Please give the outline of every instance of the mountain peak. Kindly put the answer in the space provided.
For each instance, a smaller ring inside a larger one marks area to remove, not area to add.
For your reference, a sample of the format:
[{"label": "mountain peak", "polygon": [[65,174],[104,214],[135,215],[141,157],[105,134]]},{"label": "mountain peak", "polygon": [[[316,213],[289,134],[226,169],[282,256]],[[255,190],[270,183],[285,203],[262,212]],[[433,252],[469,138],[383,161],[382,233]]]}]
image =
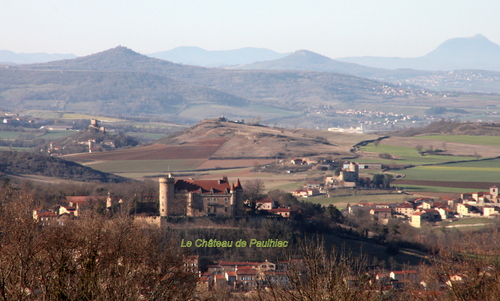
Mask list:
[{"label": "mountain peak", "polygon": [[142,55],[136,52],[131,49],[124,46],[119,45],[119,46],[94,54],[88,56],[91,56],[103,54],[120,54],[125,55],[142,56]]},{"label": "mountain peak", "polygon": [[500,56],[500,46],[492,42],[484,36],[480,34],[466,38],[455,38],[447,40],[440,45],[433,51],[424,56],[427,59],[438,61],[448,61],[452,62],[469,61],[475,62],[493,60],[497,61]]},{"label": "mountain peak", "polygon": [[483,35],[481,34],[477,34],[471,37],[468,38],[471,39],[484,40],[488,40],[489,41],[489,39],[488,39]]},{"label": "mountain peak", "polygon": [[306,61],[312,62],[319,63],[331,62],[333,60],[329,58],[320,54],[307,50],[298,50],[293,53],[282,59],[282,60],[286,58],[291,59]]}]

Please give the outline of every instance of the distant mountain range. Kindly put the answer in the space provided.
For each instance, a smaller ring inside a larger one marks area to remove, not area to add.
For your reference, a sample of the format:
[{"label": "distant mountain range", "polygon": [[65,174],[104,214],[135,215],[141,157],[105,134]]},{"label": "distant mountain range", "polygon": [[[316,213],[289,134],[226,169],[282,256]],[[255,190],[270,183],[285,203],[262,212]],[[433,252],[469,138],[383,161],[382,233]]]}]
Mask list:
[{"label": "distant mountain range", "polygon": [[[230,68],[208,68],[179,64],[142,55],[128,48],[121,46],[88,56],[44,63],[0,67],[0,109],[9,111],[44,110],[115,116],[142,116],[168,118],[173,121],[193,123],[206,118],[213,118],[223,115],[231,119],[257,120],[310,128],[325,128],[357,123],[357,115],[379,116],[375,111],[386,111],[388,116],[396,116],[396,112],[416,113],[415,108],[423,115],[426,109],[435,106],[462,108],[478,104],[479,98],[489,105],[498,100],[488,95],[479,95],[473,99],[455,92],[437,92],[420,88],[417,84],[445,90],[450,86],[442,81],[443,76],[439,72],[404,69],[394,70],[368,67],[334,60],[308,51],[299,51],[277,60],[259,63],[257,70],[245,70]],[[500,90],[498,72],[477,71],[447,72],[446,77],[454,76],[452,84],[469,89],[482,88],[478,83],[485,79],[494,79],[484,83],[485,88],[491,85]],[[271,64],[267,71],[265,64]]]},{"label": "distant mountain range", "polygon": [[448,40],[443,43],[434,50],[424,56],[415,58],[362,57],[356,57],[342,58],[336,59],[340,61],[359,64],[370,67],[391,69],[408,68],[421,70],[442,71],[448,71],[466,69],[487,70],[500,72],[500,46],[492,42],[482,35],[479,34],[475,36],[466,38],[456,38]]},{"label": "distant mountain range", "polygon": [[[495,44],[481,34],[472,37],[464,38],[454,38],[446,41],[429,53],[421,57],[412,58],[390,57],[348,57],[332,60],[327,57],[317,54],[312,58],[313,52],[302,50],[291,53],[280,53],[267,49],[251,47],[233,50],[215,51],[210,51],[197,47],[178,47],[171,50],[148,54],[147,56],[180,64],[207,67],[227,67],[236,66],[241,69],[292,70],[311,70],[323,72],[335,72],[351,74],[364,77],[375,78],[382,73],[381,79],[385,78],[383,69],[393,70],[398,69],[409,69],[431,71],[450,71],[467,69],[472,70],[484,70],[500,72],[500,45]],[[0,49],[0,64],[29,64],[76,58],[74,54],[18,53]]]},{"label": "distant mountain range", "polygon": [[[424,88],[441,91],[451,91],[494,93],[500,93],[500,72],[474,69],[458,69],[454,71],[435,71],[411,69],[407,68],[394,70],[382,68],[370,67],[360,64],[331,59],[322,55],[306,50],[301,50],[279,59],[231,67],[231,69],[252,70],[294,70],[341,73],[398,84],[420,86]],[[438,57],[452,56],[452,50],[457,47],[445,45],[430,53],[428,57],[433,57],[435,61],[444,63],[444,59],[439,61]],[[469,43],[467,49],[476,49],[467,51],[462,47],[460,53],[454,56],[459,64],[467,61],[465,54],[479,50],[480,46],[473,47],[473,43]],[[490,53],[489,58],[494,58],[494,47],[489,44],[492,51],[483,51]],[[463,40],[459,39],[449,42],[453,45],[458,45]],[[415,63],[419,59],[407,59]],[[497,61],[500,62],[500,53]],[[473,59],[474,55],[468,55]]]},{"label": "distant mountain range", "polygon": [[5,50],[0,50],[0,64],[23,64],[42,63],[51,61],[69,59],[73,59],[77,57],[76,55],[72,54],[58,54],[36,53],[16,53],[11,51]]},{"label": "distant mountain range", "polygon": [[[83,57],[40,64],[22,65],[0,68],[0,108],[7,110],[38,110],[69,111],[90,114],[100,113],[113,116],[153,116],[192,122],[224,115],[229,118],[272,120],[289,123],[309,123],[303,127],[326,127],[340,124],[327,115],[304,116],[304,112],[312,108],[336,105],[350,107],[375,100],[381,102],[389,98],[427,97],[433,93],[345,74],[328,72],[261,70],[238,70],[200,67],[178,64],[142,55],[124,47],[117,47],[98,53]],[[299,122],[292,120],[298,116],[303,120]]]},{"label": "distant mountain range", "polygon": [[257,48],[245,48],[233,50],[217,51],[210,51],[197,47],[178,47],[171,50],[149,54],[147,56],[177,63],[191,65],[207,67],[223,67],[227,66],[248,64],[260,61],[265,61],[278,59],[289,54],[287,53],[278,53],[269,49]]}]

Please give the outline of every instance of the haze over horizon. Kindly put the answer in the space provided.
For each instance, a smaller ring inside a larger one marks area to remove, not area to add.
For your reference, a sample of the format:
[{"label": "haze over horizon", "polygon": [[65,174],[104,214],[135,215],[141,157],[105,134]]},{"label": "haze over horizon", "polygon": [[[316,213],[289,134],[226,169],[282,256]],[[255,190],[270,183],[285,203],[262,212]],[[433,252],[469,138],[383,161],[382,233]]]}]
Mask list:
[{"label": "haze over horizon", "polygon": [[260,0],[244,1],[213,0],[173,1],[146,0],[141,2],[112,0],[71,2],[58,0],[37,1],[33,0],[5,0],[0,11],[0,50],[7,50],[19,53],[72,53],[78,56],[84,56],[122,45],[143,54],[169,50],[182,46],[195,46],[208,50],[231,50],[249,47],[264,48],[283,53],[306,49],[333,58],[360,56],[415,57],[427,54],[446,40],[459,37],[472,37],[480,33],[496,44],[500,44],[500,20],[496,15],[500,8],[500,2],[492,0],[478,2],[445,0],[439,1],[424,0],[414,1],[383,0],[379,1],[360,0],[348,2],[320,0],[313,2],[301,0],[285,1],[264,1]]}]

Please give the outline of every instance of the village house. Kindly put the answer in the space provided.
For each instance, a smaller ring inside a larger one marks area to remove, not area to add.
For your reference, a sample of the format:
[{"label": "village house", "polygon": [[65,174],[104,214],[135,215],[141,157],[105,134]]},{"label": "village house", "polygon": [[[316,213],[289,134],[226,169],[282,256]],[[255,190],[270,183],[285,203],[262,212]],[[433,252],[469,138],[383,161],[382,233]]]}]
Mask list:
[{"label": "village house", "polygon": [[372,169],[379,170],[383,168],[382,163],[358,163],[359,167],[359,169]]},{"label": "village house", "polygon": [[394,208],[395,213],[402,215],[406,217],[410,217],[415,211],[415,210],[412,204],[407,203],[403,203],[396,206]]},{"label": "village house", "polygon": [[318,181],[313,181],[311,182],[306,182],[304,186],[305,189],[316,189],[320,190],[323,185],[324,184]]},{"label": "village house", "polygon": [[288,218],[290,217],[291,212],[290,208],[275,208],[268,211],[276,215],[280,215],[281,217]]},{"label": "village house", "polygon": [[265,199],[256,202],[256,209],[259,210],[270,210],[277,207],[275,201],[271,199]]},{"label": "village house", "polygon": [[476,206],[475,206],[468,204],[457,204],[457,213],[458,213],[460,217],[478,217],[482,215],[482,213],[480,209]]},{"label": "village house", "polygon": [[184,270],[188,272],[192,272],[197,273],[199,272],[199,255],[189,255],[191,256],[187,256],[184,260]]},{"label": "village house", "polygon": [[306,197],[319,195],[320,193],[318,189],[298,189],[296,190],[291,191],[291,192],[292,195],[298,197]]},{"label": "village house", "polygon": [[41,226],[57,225],[58,223],[58,214],[55,213],[51,211],[43,210],[34,210],[33,212],[33,216],[34,220],[38,221]]},{"label": "village house", "polygon": [[486,206],[482,208],[483,210],[483,216],[486,217],[494,217],[499,215],[498,208],[499,210],[499,207],[487,206]]},{"label": "village house", "polygon": [[[213,279],[213,284],[209,287],[216,289],[221,287],[228,286],[234,289],[252,290],[257,288],[258,285],[264,283],[267,279],[266,275],[269,273],[276,273],[276,264],[267,261],[261,262],[236,262],[222,261],[218,264],[209,266],[207,271],[201,275],[210,283],[210,279]],[[274,275],[280,279],[278,275]]]},{"label": "village house", "polygon": [[340,187],[353,188],[357,185],[359,178],[359,168],[358,164],[354,162],[349,162],[351,163],[344,164],[342,169],[339,172],[338,176],[334,175],[330,177],[325,177],[324,185],[331,188]]},{"label": "village house", "polygon": [[392,209],[390,208],[374,208],[370,210],[370,213],[372,216],[380,221],[386,221],[391,218],[392,218]]},{"label": "village house", "polygon": [[441,216],[437,210],[427,209],[423,210],[422,210],[414,212],[411,216],[410,225],[414,227],[419,228],[423,226],[424,222],[432,223],[433,222],[439,221],[441,220]]}]

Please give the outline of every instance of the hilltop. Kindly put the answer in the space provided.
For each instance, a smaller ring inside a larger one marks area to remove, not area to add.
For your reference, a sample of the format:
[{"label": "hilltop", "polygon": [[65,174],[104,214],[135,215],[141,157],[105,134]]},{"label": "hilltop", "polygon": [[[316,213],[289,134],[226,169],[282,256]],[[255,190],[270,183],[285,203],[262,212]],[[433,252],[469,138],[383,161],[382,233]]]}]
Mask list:
[{"label": "hilltop", "polygon": [[272,60],[256,62],[251,64],[235,66],[231,69],[254,70],[300,70],[305,71],[328,72],[348,74],[363,77],[371,78],[376,75],[386,72],[390,70],[368,67],[353,63],[339,61],[327,57],[307,50],[300,50],[281,58]]},{"label": "hilltop", "polygon": [[351,156],[351,147],[363,140],[373,140],[378,136],[361,134],[348,134],[319,130],[297,129],[288,129],[272,127],[256,124],[243,124],[229,121],[224,118],[217,118],[203,121],[181,132],[156,141],[157,144],[179,145],[217,139],[226,139],[222,146],[210,157],[215,159],[230,158],[281,158],[291,156],[332,156],[336,157],[345,156]]}]

